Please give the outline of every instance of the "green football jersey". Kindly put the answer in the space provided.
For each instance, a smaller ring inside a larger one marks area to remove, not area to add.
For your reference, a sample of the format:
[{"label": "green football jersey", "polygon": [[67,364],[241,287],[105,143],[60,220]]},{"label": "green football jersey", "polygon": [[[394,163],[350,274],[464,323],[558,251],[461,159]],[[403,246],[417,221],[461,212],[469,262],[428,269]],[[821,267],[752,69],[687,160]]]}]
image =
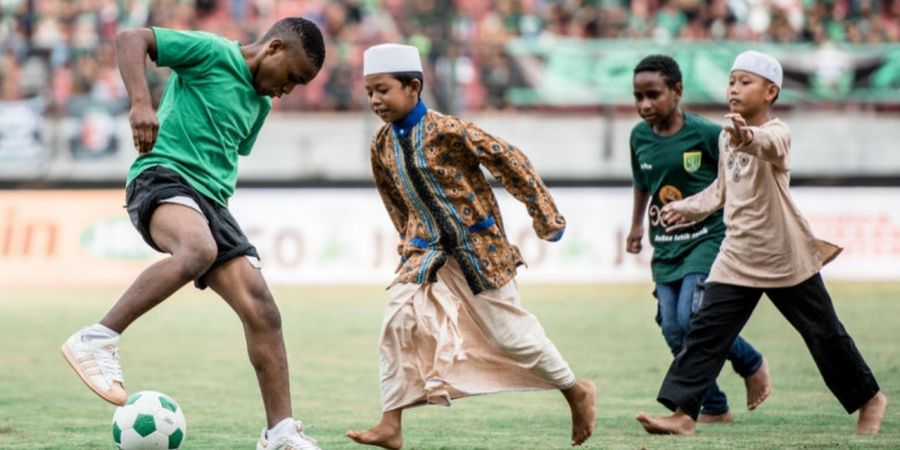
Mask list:
[{"label": "green football jersey", "polygon": [[648,213],[649,227],[648,239],[653,247],[652,270],[654,282],[665,283],[675,281],[691,273],[708,273],[717,254],[725,233],[722,210],[717,211],[696,225],[667,234],[664,226],[660,222],[660,210],[669,201],[685,198],[701,191],[711,184],[717,177],[718,152],[718,138],[722,130],[720,126],[694,114],[685,113],[683,128],[672,136],[658,136],[648,123],[642,122],[633,128],[630,138],[632,173],[635,188],[650,193]]},{"label": "green football jersey", "polygon": [[248,155],[271,108],[271,99],[258,94],[254,88],[252,74],[240,51],[240,44],[210,33],[153,28],[157,45],[157,65],[171,68],[173,72],[168,81],[158,110],[159,128],[158,138],[151,152],[136,159],[129,170],[128,183],[146,169],[158,165],[164,166],[177,172],[197,191],[224,206],[235,189],[238,171],[238,156]]}]

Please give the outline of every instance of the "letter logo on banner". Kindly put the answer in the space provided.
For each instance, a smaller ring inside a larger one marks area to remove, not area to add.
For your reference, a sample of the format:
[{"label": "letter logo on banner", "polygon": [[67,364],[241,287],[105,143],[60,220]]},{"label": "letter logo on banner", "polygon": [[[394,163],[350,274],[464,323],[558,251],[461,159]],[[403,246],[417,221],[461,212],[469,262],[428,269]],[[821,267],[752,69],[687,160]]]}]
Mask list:
[{"label": "letter logo on banner", "polygon": [[59,232],[57,224],[49,221],[26,219],[20,218],[17,208],[9,207],[0,212],[0,256],[4,259],[27,258],[46,258],[54,256],[57,252],[57,244]]},{"label": "letter logo on banner", "polygon": [[[231,210],[260,254],[266,279],[273,285],[324,284],[389,284],[399,261],[397,252],[398,236],[374,189],[243,189],[231,200]],[[94,191],[10,191],[0,191],[0,286],[70,287],[75,286],[127,286],[144,268],[165,256],[150,249],[133,228],[121,206],[122,190]],[[567,234],[559,243],[549,243],[536,238],[531,220],[522,205],[501,189],[496,191],[508,237],[520,250],[527,265],[519,268],[518,279],[523,282],[568,283],[650,282],[651,248],[638,255],[624,254],[624,239],[630,226],[630,215],[608,213],[630,211],[632,197],[630,188],[555,188],[554,199],[567,220]],[[824,269],[829,279],[858,280],[900,280],[900,188],[795,188],[791,193],[817,236],[845,247],[844,253]],[[703,229],[677,234],[656,233],[648,238],[658,242],[672,242],[697,238],[710,230]],[[648,216],[652,224],[659,224],[659,205],[653,205]],[[317,212],[311,221],[309,211]],[[278,207],[290,203],[292,208]]]}]

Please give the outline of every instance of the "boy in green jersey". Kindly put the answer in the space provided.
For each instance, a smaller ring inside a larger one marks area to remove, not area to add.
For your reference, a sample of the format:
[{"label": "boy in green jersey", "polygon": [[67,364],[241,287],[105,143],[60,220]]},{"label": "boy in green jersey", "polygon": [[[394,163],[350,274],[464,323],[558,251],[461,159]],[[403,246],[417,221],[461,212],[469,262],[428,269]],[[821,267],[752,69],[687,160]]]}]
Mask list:
[{"label": "boy in green jersey", "polygon": [[[171,255],[144,270],[99,323],[80,329],[61,346],[65,358],[89,388],[109,402],[122,406],[127,398],[118,355],[118,336],[134,321],[192,280],[202,289],[209,285],[237,313],[243,324],[249,356],[258,379],[268,422],[257,445],[261,449],[315,449],[315,441],[303,435],[301,424],[292,418],[287,362],[278,309],[259,269],[258,254],[226,207],[236,185],[238,156],[247,156],[271,107],[271,98],[285,94],[313,79],[321,69],[325,53],[323,37],[316,25],[303,18],[286,18],[276,23],[260,40],[245,46],[212,34],[155,28],[120,31],[116,41],[119,68],[132,103],[130,118],[134,145],[139,154],[127,175],[126,204],[131,221],[151,248]],[[157,112],[152,107],[145,71],[146,56],[172,71]]]},{"label": "boy in green jersey", "polygon": [[[667,234],[660,218],[660,210],[668,202],[692,195],[704,189],[716,179],[718,152],[717,144],[721,127],[696,115],[683,112],[678,104],[682,94],[682,76],[677,62],[669,56],[652,55],[643,59],[635,68],[633,88],[636,109],[644,121],[634,127],[630,137],[634,196],[631,230],[626,241],[626,251],[637,254],[642,250],[644,215],[649,203],[650,242],[653,247],[652,270],[658,304],[658,320],[665,340],[674,355],[678,354],[690,326],[690,320],[701,304],[705,280],[725,233],[721,210],[700,222],[675,234]],[[729,349],[728,356],[736,372],[744,378],[747,389],[747,407],[754,410],[771,392],[771,383],[767,365],[762,355],[741,337],[737,337]],[[734,420],[725,395],[713,380],[706,391],[698,423],[730,422]]]},{"label": "boy in green jersey", "polygon": [[782,66],[773,56],[748,50],[737,56],[732,67],[727,93],[731,114],[725,115],[731,122],[719,138],[718,176],[707,189],[684,199],[668,203],[660,213],[668,232],[694,227],[718,209],[724,209],[725,237],[711,269],[703,304],[693,320],[680,352],[672,363],[656,399],[671,411],[672,415],[660,417],[639,413],[636,417],[648,433],[690,435],[694,432],[703,394],[722,368],[727,350],[743,328],[764,293],[802,337],[825,383],[849,414],[858,411],[857,433],[878,434],[888,402],[853,340],[838,318],[820,273],[821,268],[838,254],[841,248],[814,238],[809,225],[790,197],[790,131],[784,122],[772,116],[770,108],[780,93],[783,79]]}]

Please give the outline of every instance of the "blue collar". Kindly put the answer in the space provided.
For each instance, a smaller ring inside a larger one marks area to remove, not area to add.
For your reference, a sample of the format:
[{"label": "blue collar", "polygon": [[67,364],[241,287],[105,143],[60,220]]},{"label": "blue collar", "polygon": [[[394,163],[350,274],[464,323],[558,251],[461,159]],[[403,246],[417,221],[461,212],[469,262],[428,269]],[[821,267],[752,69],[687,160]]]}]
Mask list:
[{"label": "blue collar", "polygon": [[411,112],[403,119],[392,123],[392,129],[397,135],[402,137],[406,135],[413,127],[417,125],[427,112],[428,108],[420,99]]}]

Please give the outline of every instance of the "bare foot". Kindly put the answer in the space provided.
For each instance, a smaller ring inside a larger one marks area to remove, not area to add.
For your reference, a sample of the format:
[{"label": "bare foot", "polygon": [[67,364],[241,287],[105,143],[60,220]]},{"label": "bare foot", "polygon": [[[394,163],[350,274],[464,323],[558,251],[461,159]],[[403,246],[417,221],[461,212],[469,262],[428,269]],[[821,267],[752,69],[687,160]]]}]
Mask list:
[{"label": "bare foot", "polygon": [[595,416],[596,388],[594,384],[589,381],[583,380],[577,380],[575,384],[571,387],[562,391],[563,394],[569,404],[572,416],[572,426],[571,445],[576,446],[580,445],[586,441],[592,434],[594,429]]},{"label": "bare foot", "polygon": [[401,448],[403,444],[402,434],[400,430],[383,424],[380,424],[366,431],[347,431],[346,436],[359,444],[363,444],[377,446],[388,449],[396,450]]},{"label": "bare foot", "polygon": [[864,434],[878,434],[880,429],[888,401],[885,395],[879,391],[879,392],[859,409],[859,417],[856,432]]},{"label": "bare foot", "polygon": [[697,426],[697,422],[682,409],[678,408],[671,416],[661,417],[649,416],[642,411],[633,417],[644,426],[644,430],[651,434],[677,434],[683,436],[689,436],[694,434],[694,430]]},{"label": "bare foot", "polygon": [[722,423],[732,423],[734,420],[734,415],[729,411],[724,412],[726,413],[715,415],[703,414],[701,413],[698,417],[697,423],[703,424]]},{"label": "bare foot", "polygon": [[642,412],[638,413],[635,419],[639,421],[648,433],[653,434],[667,434],[684,435],[688,436],[693,434],[695,429],[696,423],[690,416],[679,408],[674,414],[664,417],[649,416]]},{"label": "bare foot", "polygon": [[772,384],[767,361],[763,358],[762,363],[755,373],[745,378],[746,391],[747,395],[747,408],[752,411],[765,401],[772,392]]}]

